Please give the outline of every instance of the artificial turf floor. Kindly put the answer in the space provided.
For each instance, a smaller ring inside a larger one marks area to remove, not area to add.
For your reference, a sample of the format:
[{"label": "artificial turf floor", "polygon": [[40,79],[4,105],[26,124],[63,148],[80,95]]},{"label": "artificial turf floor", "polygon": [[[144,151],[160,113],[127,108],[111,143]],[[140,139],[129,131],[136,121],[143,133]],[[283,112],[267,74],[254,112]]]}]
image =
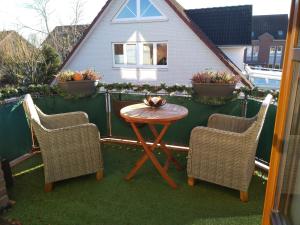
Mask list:
[{"label": "artificial turf floor", "polygon": [[[249,192],[250,199],[248,203],[241,203],[239,199],[239,192],[201,181],[198,181],[195,187],[189,187],[186,183],[187,178],[185,170],[178,172],[171,166],[169,173],[179,186],[177,190],[170,188],[160,175],[156,171],[149,161],[144,166],[130,182],[125,181],[124,178],[141,154],[141,148],[121,145],[106,144],[102,146],[104,158],[105,178],[98,183],[95,178],[95,174],[56,183],[52,193],[43,193],[44,178],[40,155],[35,156],[14,168],[13,172],[20,175],[15,177],[15,186],[9,190],[10,198],[17,201],[16,205],[3,215],[7,218],[20,220],[23,225],[138,225],[213,225],[256,225],[260,223],[265,189],[265,180],[257,175],[253,177]],[[175,156],[186,166],[186,154],[179,153]],[[26,173],[20,174],[24,169]]]}]

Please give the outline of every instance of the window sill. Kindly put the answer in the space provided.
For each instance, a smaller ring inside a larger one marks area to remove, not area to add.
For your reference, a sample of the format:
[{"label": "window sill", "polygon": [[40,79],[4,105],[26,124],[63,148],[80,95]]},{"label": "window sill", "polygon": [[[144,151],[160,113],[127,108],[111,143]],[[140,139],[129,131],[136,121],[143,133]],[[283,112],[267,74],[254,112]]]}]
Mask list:
[{"label": "window sill", "polygon": [[139,23],[145,23],[160,22],[165,22],[169,20],[168,18],[162,18],[160,19],[140,19],[136,20],[138,19],[128,20],[113,20],[112,19],[111,24],[124,24]]},{"label": "window sill", "polygon": [[168,67],[137,67],[121,66],[113,66],[112,69],[115,70],[149,70],[164,71],[168,71]]}]

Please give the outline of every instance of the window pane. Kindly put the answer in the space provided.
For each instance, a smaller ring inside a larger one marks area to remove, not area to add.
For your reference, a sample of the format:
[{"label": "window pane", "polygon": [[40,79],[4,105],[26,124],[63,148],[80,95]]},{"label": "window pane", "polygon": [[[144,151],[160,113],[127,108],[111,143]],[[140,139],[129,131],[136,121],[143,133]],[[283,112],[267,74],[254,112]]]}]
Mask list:
[{"label": "window pane", "polygon": [[126,47],[127,60],[127,64],[135,65],[136,63],[136,44],[127,44]]},{"label": "window pane", "polygon": [[283,51],[283,47],[281,46],[277,46],[276,58],[275,65],[276,66],[280,67],[281,65]]},{"label": "window pane", "polygon": [[278,90],[280,89],[280,80],[270,79],[269,78],[269,83],[268,81],[270,88]]},{"label": "window pane", "polygon": [[274,63],[275,58],[275,54],[276,48],[275,47],[271,47],[270,49],[269,56],[269,65],[273,65]]},{"label": "window pane", "polygon": [[157,17],[162,16],[160,12],[153,6],[149,0],[141,0],[141,17]]},{"label": "window pane", "polygon": [[251,61],[252,59],[252,46],[248,46],[246,49],[246,59],[247,61]]},{"label": "window pane", "polygon": [[114,56],[115,64],[124,64],[124,55],[123,44],[114,44]]},{"label": "window pane", "polygon": [[167,44],[157,44],[157,65],[167,65]]},{"label": "window pane", "polygon": [[288,224],[300,224],[300,156],[300,148],[299,150],[300,142],[300,78],[299,80],[300,72],[300,67],[298,63],[294,63],[294,73],[292,85],[290,89],[290,95],[289,110],[287,118],[286,130],[286,134],[284,140],[280,174],[279,178],[278,189],[280,196],[279,207],[279,211],[288,222]]},{"label": "window pane", "polygon": [[135,18],[137,15],[136,0],[130,0],[120,13],[117,18],[119,19],[130,18]]},{"label": "window pane", "polygon": [[256,86],[266,86],[267,84],[267,82],[265,78],[258,78],[256,77],[252,79],[253,84]]},{"label": "window pane", "polygon": [[256,61],[258,60],[259,50],[259,46],[253,46],[253,60]]},{"label": "window pane", "polygon": [[146,65],[153,65],[153,44],[144,44],[143,47],[143,64]]}]

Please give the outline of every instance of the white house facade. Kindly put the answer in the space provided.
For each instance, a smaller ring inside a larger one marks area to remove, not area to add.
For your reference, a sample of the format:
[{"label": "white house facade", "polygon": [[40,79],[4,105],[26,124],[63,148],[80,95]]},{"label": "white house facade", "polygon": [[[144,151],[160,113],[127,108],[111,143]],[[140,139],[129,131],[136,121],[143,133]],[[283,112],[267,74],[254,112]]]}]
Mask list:
[{"label": "white house facade", "polygon": [[[103,76],[102,82],[111,83],[115,83],[128,82],[140,84],[156,84],[165,83],[169,85],[180,84],[189,85],[192,75],[197,72],[207,70],[232,72],[238,75],[240,73],[239,68],[243,59],[243,54],[244,50],[243,46],[227,48],[218,48],[209,40],[205,40],[206,36],[202,39],[194,29],[187,25],[188,19],[184,18],[184,14],[180,15],[178,5],[169,5],[175,0],[109,0],[91,25],[86,34],[73,50],[70,55],[64,63],[62,70],[74,70],[79,71],[87,69],[93,69]],[[232,59],[228,60],[225,54]]]}]

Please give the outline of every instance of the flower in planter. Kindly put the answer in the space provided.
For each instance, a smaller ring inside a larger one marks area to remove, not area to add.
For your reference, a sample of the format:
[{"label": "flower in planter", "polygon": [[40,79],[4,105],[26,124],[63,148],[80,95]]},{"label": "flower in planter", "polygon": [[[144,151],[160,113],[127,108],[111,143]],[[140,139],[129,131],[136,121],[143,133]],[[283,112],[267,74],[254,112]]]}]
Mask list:
[{"label": "flower in planter", "polygon": [[81,72],[68,70],[66,71],[60,71],[62,72],[58,73],[57,78],[59,82],[77,81],[88,80],[96,81],[101,79],[101,76],[96,73],[95,71],[91,70],[86,70]]},{"label": "flower in planter", "polygon": [[192,79],[192,83],[210,83],[227,84],[236,84],[239,82],[239,78],[235,75],[230,73],[224,72],[216,72],[207,71],[203,72],[199,72],[193,75]]},{"label": "flower in planter", "polygon": [[87,70],[83,72],[82,71],[83,79],[86,80],[94,80],[94,81],[102,79],[101,78],[100,74],[99,76],[95,71],[88,69],[90,70]]},{"label": "flower in planter", "polygon": [[73,76],[75,73],[75,72],[68,70],[67,71],[63,71],[58,74],[57,77],[57,78],[59,82],[64,82],[71,81],[73,80]]}]

